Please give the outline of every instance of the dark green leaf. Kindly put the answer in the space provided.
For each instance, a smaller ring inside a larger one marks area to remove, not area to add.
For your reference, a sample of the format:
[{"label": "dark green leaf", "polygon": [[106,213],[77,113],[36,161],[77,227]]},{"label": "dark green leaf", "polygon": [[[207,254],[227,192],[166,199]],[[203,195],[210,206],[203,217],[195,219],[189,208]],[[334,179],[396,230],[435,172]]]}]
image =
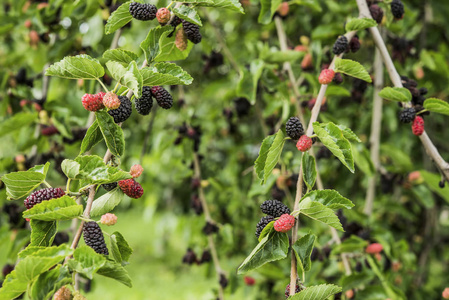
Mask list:
[{"label": "dark green leaf", "polygon": [[98,270],[98,274],[107,277],[114,279],[123,284],[129,287],[132,287],[132,282],[130,277],[129,276],[127,271],[119,264],[109,260],[107,260],[103,266]]},{"label": "dark green leaf", "polygon": [[194,8],[184,5],[183,5],[179,7],[175,7],[173,10],[173,13],[180,18],[197,25],[202,26],[202,23],[200,18],[197,12]]},{"label": "dark green leaf", "polygon": [[302,156],[303,176],[304,181],[306,185],[309,190],[312,190],[315,183],[316,178],[317,174],[316,166],[314,157],[308,154],[308,152],[304,152]]},{"label": "dark green leaf", "polygon": [[111,211],[121,202],[124,197],[124,193],[119,189],[115,189],[96,199],[93,203],[91,212],[91,216],[100,216],[106,213]]},{"label": "dark green leaf", "polygon": [[309,233],[300,238],[292,245],[292,249],[293,249],[296,256],[298,268],[300,271],[300,277],[302,272],[310,271],[311,265],[311,261],[310,257],[313,249],[316,236]]},{"label": "dark green leaf", "polygon": [[81,145],[80,154],[84,154],[86,152],[90,150],[97,144],[103,140],[103,136],[98,124],[97,120],[95,120],[91,126],[89,128],[86,133],[85,137],[84,137]]},{"label": "dark green leaf", "polygon": [[272,231],[262,239],[256,247],[240,266],[238,269],[238,274],[243,274],[250,271],[254,270],[260,267],[269,262],[279,260],[287,257],[288,250],[289,246],[289,240],[287,234],[275,231]]},{"label": "dark green leaf", "polygon": [[133,252],[133,250],[129,245],[122,235],[118,232],[114,232],[110,237],[112,254],[117,263],[123,264],[122,265],[127,263],[130,257]]},{"label": "dark green leaf", "polygon": [[112,154],[119,157],[124,154],[125,144],[124,136],[121,127],[117,125],[114,121],[113,117],[104,111],[97,111],[95,114],[101,131],[106,142],[108,148]]},{"label": "dark green leaf", "polygon": [[343,292],[344,291],[350,290],[356,288],[360,288],[364,286],[369,285],[369,282],[372,281],[372,280],[374,276],[370,273],[356,273],[343,277],[341,284],[343,288]]},{"label": "dark green leaf", "polygon": [[368,242],[354,235],[350,235],[352,236],[345,240],[340,244],[335,246],[332,251],[333,254],[338,254],[348,252],[346,253],[360,252],[364,252],[365,249],[368,244]]},{"label": "dark green leaf", "polygon": [[129,12],[129,8],[130,4],[133,1],[130,1],[123,4],[111,14],[107,21],[107,23],[105,27],[105,33],[108,34],[112,33],[121,28],[132,20],[132,16]]},{"label": "dark green leaf", "polygon": [[273,142],[268,151],[267,156],[265,163],[264,170],[264,179],[263,177],[264,183],[267,179],[271,175],[272,171],[278,162],[282,152],[285,142],[285,138],[284,134],[282,130],[279,130],[276,134]]},{"label": "dark green leaf", "polygon": [[93,279],[93,275],[102,267],[106,264],[106,257],[100,254],[98,254],[91,248],[87,246],[84,245],[80,246],[74,251],[73,258],[68,261],[68,265],[70,269],[79,273],[85,276],[90,279]]},{"label": "dark green leaf", "polygon": [[255,170],[258,177],[258,178],[262,180],[262,184],[263,184],[265,164],[269,150],[273,143],[276,135],[275,134],[267,137],[263,140],[259,153],[259,155],[255,162]]},{"label": "dark green leaf", "polygon": [[157,26],[159,27],[153,28],[151,29],[148,34],[145,40],[141,42],[140,47],[143,50],[145,54],[146,59],[149,63],[153,62],[156,57],[160,52],[160,47],[159,42],[162,35],[166,32],[170,32],[174,29],[170,27],[172,26],[167,26],[163,27]]},{"label": "dark green leaf", "polygon": [[47,299],[51,298],[56,291],[63,286],[72,283],[72,277],[67,267],[59,265],[53,269],[43,273],[39,275],[39,276],[32,286],[30,296],[32,300],[38,300]]},{"label": "dark green leaf", "polygon": [[272,1],[268,0],[262,0],[260,1],[261,5],[261,9],[258,18],[258,22],[262,24],[269,24],[272,20],[275,13],[279,6],[282,2],[281,0],[276,0]]},{"label": "dark green leaf", "polygon": [[105,164],[102,158],[98,156],[93,155],[91,156],[80,156],[75,159],[76,162],[80,164],[80,173],[76,179],[81,179],[87,182],[87,184],[99,184],[115,182],[120,180],[132,178],[129,173],[119,169]]},{"label": "dark green leaf", "polygon": [[29,246],[44,246],[46,247],[51,246],[58,229],[58,221],[50,221],[30,220],[31,232],[31,241]]}]

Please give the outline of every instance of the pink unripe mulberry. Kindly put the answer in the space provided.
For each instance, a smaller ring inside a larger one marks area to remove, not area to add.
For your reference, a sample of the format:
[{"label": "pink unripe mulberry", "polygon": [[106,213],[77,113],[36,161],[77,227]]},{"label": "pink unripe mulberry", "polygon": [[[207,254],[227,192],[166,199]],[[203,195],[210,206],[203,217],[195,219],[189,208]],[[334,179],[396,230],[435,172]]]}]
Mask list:
[{"label": "pink unripe mulberry", "polygon": [[143,167],[141,165],[137,164],[136,164],[132,166],[130,170],[130,175],[134,178],[136,178],[140,176],[143,172]]},{"label": "pink unripe mulberry", "polygon": [[116,224],[117,220],[117,216],[115,214],[109,213],[105,213],[107,214],[102,215],[100,220],[101,224],[109,226]]},{"label": "pink unripe mulberry", "polygon": [[120,100],[117,95],[112,92],[108,92],[104,95],[103,99],[103,103],[105,107],[111,110],[113,109],[117,109],[120,105]]},{"label": "pink unripe mulberry", "polygon": [[161,25],[164,25],[168,23],[171,17],[170,12],[167,8],[164,7],[157,10],[156,17],[158,21]]},{"label": "pink unripe mulberry", "polygon": [[373,243],[369,245],[368,245],[366,249],[365,250],[366,253],[371,254],[375,254],[379,253],[383,250],[383,246],[379,243]]},{"label": "pink unripe mulberry", "polygon": [[299,151],[304,152],[308,151],[312,146],[313,142],[311,138],[306,135],[302,135],[298,141],[296,145],[296,146]]},{"label": "pink unripe mulberry", "polygon": [[291,230],[295,223],[295,217],[289,214],[283,214],[279,219],[275,221],[274,225],[274,229],[279,232],[287,232],[290,230]]},{"label": "pink unripe mulberry", "polygon": [[319,76],[319,83],[323,85],[326,85],[332,82],[333,78],[334,78],[335,74],[334,70],[330,69],[326,69],[322,70]]}]

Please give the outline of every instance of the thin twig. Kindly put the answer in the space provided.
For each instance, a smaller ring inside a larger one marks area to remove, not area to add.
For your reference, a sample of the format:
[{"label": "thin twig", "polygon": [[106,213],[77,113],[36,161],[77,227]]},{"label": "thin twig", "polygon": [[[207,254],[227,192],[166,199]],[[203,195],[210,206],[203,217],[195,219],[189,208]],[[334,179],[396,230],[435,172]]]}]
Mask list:
[{"label": "thin twig", "polygon": [[[218,280],[219,282],[222,274],[224,275],[223,271],[221,268],[218,256],[213,238],[210,233],[208,236],[208,245],[211,251],[212,256]],[[207,202],[205,197],[203,188],[201,183],[198,188],[199,196],[200,201],[202,206],[206,222],[208,223],[210,222],[215,223],[211,217]],[[194,156],[194,172],[195,178],[201,182],[201,171],[198,154],[195,151]],[[224,293],[223,288],[221,284],[219,284],[219,300],[224,300]]]},{"label": "thin twig", "polygon": [[[403,87],[400,76],[397,71],[383,39],[378,28],[376,27],[370,27],[369,30],[373,37],[376,46],[379,50],[381,54],[386,68],[389,74],[389,76],[395,87]],[[440,154],[438,150],[432,142],[425,131],[420,137],[419,137],[427,153],[434,162],[447,181],[449,181],[449,163],[444,160]],[[368,8],[367,4],[365,0],[357,0],[361,18],[362,17],[372,18]],[[406,107],[411,107],[411,103],[404,103]]]},{"label": "thin twig", "polygon": [[[315,104],[312,110],[311,117],[308,124],[306,133],[310,137],[313,133],[313,124],[318,118],[321,108],[322,102],[324,98],[328,85],[321,85]],[[294,210],[295,211],[299,210],[299,203],[301,199],[302,195],[303,185],[303,166],[301,165],[298,178],[297,185],[295,201]],[[290,296],[295,294],[296,281],[298,276],[297,271],[297,264],[296,260],[295,255],[291,255],[292,259],[290,283]],[[292,244],[296,243],[298,232],[298,221],[292,230]],[[334,69],[336,58],[339,58],[343,55],[339,55],[334,57],[328,69]],[[356,32],[352,31],[346,34],[347,39],[350,41]]]},{"label": "thin twig", "polygon": [[379,96],[379,93],[382,89],[384,85],[384,71],[380,52],[377,48],[375,52],[374,67],[375,76],[374,85],[373,110],[371,126],[370,143],[370,153],[374,168],[374,172],[372,176],[369,180],[366,198],[365,202],[364,213],[369,216],[371,215],[374,201],[376,193],[375,194],[376,189],[377,175],[380,164],[379,152],[382,117],[383,98]]}]

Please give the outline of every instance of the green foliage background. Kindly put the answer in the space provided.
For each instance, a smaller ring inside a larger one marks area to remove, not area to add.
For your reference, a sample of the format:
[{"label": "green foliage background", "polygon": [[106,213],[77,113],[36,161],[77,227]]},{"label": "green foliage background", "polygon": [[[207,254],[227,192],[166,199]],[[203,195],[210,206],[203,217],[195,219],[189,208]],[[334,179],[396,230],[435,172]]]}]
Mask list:
[{"label": "green foliage background", "polygon": [[[151,118],[134,114],[123,126],[127,150],[122,160],[122,168],[126,169],[139,162],[146,169],[140,180],[146,192],[140,200],[127,199],[114,211],[119,217],[118,225],[104,230],[122,232],[135,251],[127,268],[134,282],[132,290],[103,278],[95,279],[88,298],[131,299],[213,299],[217,287],[212,264],[187,266],[180,262],[188,246],[200,254],[207,246],[207,238],[200,232],[205,220],[190,209],[193,143],[185,138],[180,145],[174,145],[178,128],[185,122],[193,126],[201,126],[202,138],[199,153],[204,156],[201,163],[207,199],[213,216],[221,225],[217,240],[219,255],[230,282],[226,290],[226,299],[283,299],[284,287],[289,281],[290,265],[285,261],[270,264],[249,275],[256,279],[256,286],[245,286],[242,276],[236,276],[236,268],[257,243],[254,233],[255,225],[262,215],[257,206],[270,197],[278,172],[262,186],[252,170],[261,142],[265,136],[296,113],[286,74],[282,72],[283,54],[279,53],[279,44],[274,23],[263,25],[257,22],[260,9],[259,1],[244,1],[244,16],[227,10],[201,9],[203,42],[194,47],[187,60],[177,62],[194,78],[193,84],[184,88],[170,87],[176,103],[170,111],[158,109],[149,134]],[[449,222],[448,218],[449,184],[439,190],[437,172],[408,125],[400,124],[397,115],[400,109],[393,102],[384,102],[381,144],[381,163],[391,176],[392,189],[388,192],[379,180],[373,218],[368,219],[362,213],[368,180],[372,172],[368,153],[373,87],[369,85],[360,102],[350,98],[353,79],[346,77],[342,87],[332,88],[327,97],[327,108],[320,115],[320,122],[332,122],[350,127],[363,141],[356,146],[356,174],[352,174],[334,158],[318,159],[319,170],[326,188],[334,188],[357,205],[346,216],[349,222],[357,222],[371,231],[371,239],[381,242],[389,259],[402,264],[400,271],[385,270],[386,279],[407,295],[407,299],[438,299],[447,283],[449,265]],[[64,56],[85,53],[97,59],[109,48],[114,34],[104,35],[104,21],[110,13],[102,1],[93,0],[73,2],[51,1],[49,8],[37,9],[34,2],[25,10],[28,1],[6,1],[0,6],[0,175],[19,170],[22,166],[14,161],[17,154],[28,156],[36,144],[38,159],[46,161],[50,156],[51,168],[47,180],[55,186],[65,185],[56,169],[64,158],[73,158],[78,154],[80,142],[67,143],[71,130],[84,127],[88,116],[80,102],[83,93],[100,91],[99,84],[52,78],[44,108],[62,133],[50,137],[34,134],[41,119],[31,105],[21,107],[20,100],[40,99],[42,95],[42,71],[46,65],[60,61]],[[394,62],[400,74],[417,80],[420,87],[428,88],[430,96],[448,100],[449,55],[446,17],[449,13],[449,5],[442,1],[404,1],[407,13],[402,21],[392,22],[389,11],[384,25],[386,40],[391,51],[398,38],[410,40],[413,46],[402,62]],[[305,82],[300,88],[304,101],[314,98],[320,88],[317,79],[322,64],[329,63],[331,56],[329,51],[337,36],[344,33],[344,21],[359,14],[354,0],[289,1],[290,11],[284,21],[289,47],[299,46],[301,35],[310,38],[309,48],[313,56],[313,70],[306,72],[299,67],[304,53],[293,53],[292,67],[297,78],[303,75]],[[9,229],[7,213],[2,212],[0,218],[0,265],[14,262],[18,251],[27,241],[30,232],[25,229]],[[343,269],[337,255],[331,254],[330,258],[313,265],[305,284],[341,283]],[[426,118],[426,130],[444,158],[449,161],[448,116],[433,114]],[[139,45],[155,22],[132,21],[131,28],[124,28],[119,47],[142,54]],[[252,93],[251,68],[261,62],[265,64],[260,80],[254,87],[257,92],[248,115],[239,117],[236,112],[234,98]],[[204,73],[211,51],[224,52],[215,30],[221,33],[232,56],[245,76],[242,80],[226,56],[223,64]],[[375,46],[367,31],[358,34],[362,42],[362,50],[346,57],[361,62],[371,73]],[[287,142],[278,169],[293,175],[299,171],[300,156],[293,143]],[[300,234],[307,234],[311,227],[318,236],[317,247],[322,249],[331,238],[327,227],[302,220]],[[373,279],[368,288],[355,294],[357,299],[385,299],[379,280]],[[25,20],[31,20],[33,29],[40,35],[51,31],[49,43],[40,42],[30,47],[29,29],[24,26]],[[35,78],[33,87],[12,84],[12,79],[23,66],[30,77]],[[434,175],[425,176],[425,182],[411,185],[407,180],[408,173],[417,170],[427,170]],[[26,113],[19,123],[7,126],[7,120],[20,113]],[[233,111],[232,126],[223,114],[225,108]],[[94,154],[103,155],[107,147],[103,143],[94,149]],[[0,205],[7,202],[4,187],[0,191]],[[62,25],[50,24],[59,12]],[[142,156],[142,143],[147,137],[149,142]],[[363,272],[372,274],[362,258]],[[421,69],[425,75],[418,80],[415,76]],[[432,18],[426,18],[425,9],[432,11]],[[169,4],[159,0],[157,7]],[[305,107],[306,119],[311,112]],[[422,263],[423,253],[429,257]],[[381,4],[387,13],[387,5]]]}]

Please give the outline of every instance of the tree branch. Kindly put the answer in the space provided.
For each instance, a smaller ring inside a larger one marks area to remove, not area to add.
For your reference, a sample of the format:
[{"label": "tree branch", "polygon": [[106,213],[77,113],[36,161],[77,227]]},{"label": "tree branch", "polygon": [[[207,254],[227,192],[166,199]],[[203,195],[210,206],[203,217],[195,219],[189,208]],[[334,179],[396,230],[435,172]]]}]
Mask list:
[{"label": "tree branch", "polygon": [[380,52],[377,48],[375,52],[374,67],[375,76],[374,89],[373,110],[371,126],[370,143],[370,151],[371,157],[374,167],[374,174],[369,180],[367,193],[365,201],[364,213],[369,216],[371,215],[375,196],[377,175],[380,165],[379,153],[382,116],[383,99],[379,95],[379,93],[382,89],[384,85],[384,81],[383,66]]},{"label": "tree branch", "polygon": [[[392,60],[384,41],[377,27],[370,27],[369,30],[373,37],[376,46],[379,50],[381,54],[386,68],[389,74],[389,76],[395,87],[403,87],[400,76],[397,71]],[[425,131],[420,137],[419,137],[427,153],[433,161],[448,182],[449,182],[449,163],[444,160],[438,151],[438,150],[432,142]],[[363,17],[372,18],[365,0],[357,0],[357,4],[360,12],[360,16]],[[411,103],[404,103],[406,107],[411,107]]]}]

